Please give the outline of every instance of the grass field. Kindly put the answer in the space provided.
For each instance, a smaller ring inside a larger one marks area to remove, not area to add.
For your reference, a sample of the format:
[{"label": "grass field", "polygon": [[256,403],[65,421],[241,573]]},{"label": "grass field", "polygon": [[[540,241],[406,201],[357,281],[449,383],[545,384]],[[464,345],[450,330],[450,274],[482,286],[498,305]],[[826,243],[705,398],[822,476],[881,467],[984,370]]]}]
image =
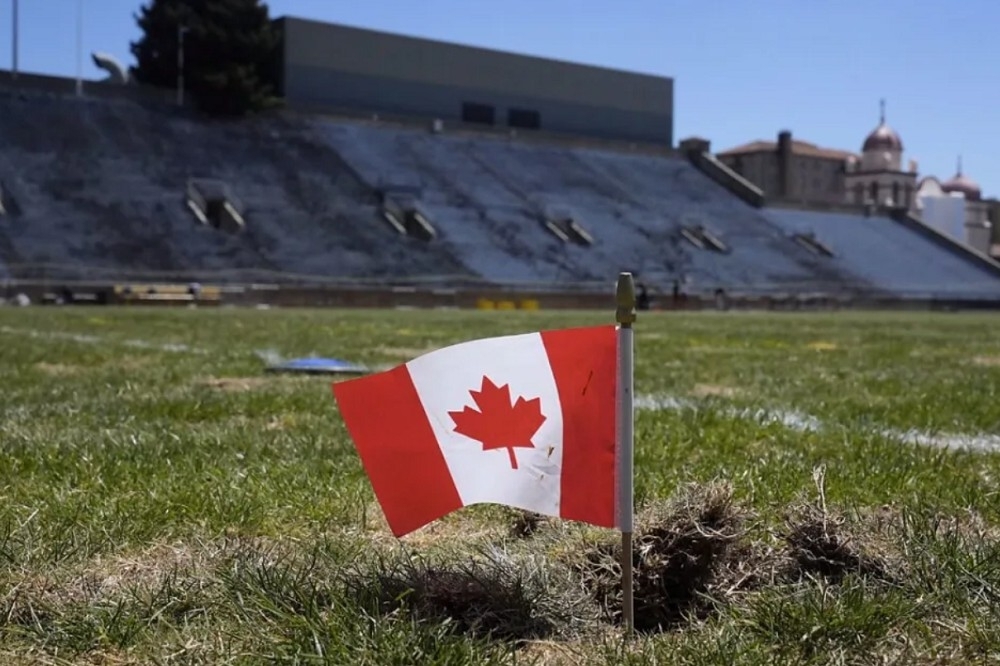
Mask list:
[{"label": "grass field", "polygon": [[624,644],[614,622],[614,571],[607,571],[616,534],[488,506],[464,509],[398,543],[389,535],[324,378],[267,375],[261,356],[335,355],[374,365],[396,364],[429,349],[468,338],[608,321],[614,313],[387,312],[0,308],[0,659],[1,663],[342,663],[347,664],[586,663],[757,664],[794,663],[997,663],[1000,659],[1000,531],[1000,405],[1000,319],[990,314],[648,314],[637,323],[636,497],[641,517],[637,602],[644,633]]}]

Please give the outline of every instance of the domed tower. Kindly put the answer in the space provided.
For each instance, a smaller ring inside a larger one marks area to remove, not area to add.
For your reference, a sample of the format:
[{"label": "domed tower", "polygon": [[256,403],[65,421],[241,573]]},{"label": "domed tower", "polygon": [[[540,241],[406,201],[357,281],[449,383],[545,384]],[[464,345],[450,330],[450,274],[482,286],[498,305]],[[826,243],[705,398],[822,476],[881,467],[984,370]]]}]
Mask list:
[{"label": "domed tower", "polygon": [[941,189],[946,193],[950,194],[955,193],[962,194],[967,201],[979,201],[981,198],[981,190],[978,184],[973,180],[962,174],[962,168],[961,155],[958,159],[956,175],[941,185]]},{"label": "domed tower", "polygon": [[851,203],[897,208],[908,208],[912,205],[917,173],[914,164],[905,172],[902,165],[904,146],[899,134],[886,124],[885,100],[880,100],[880,118],[878,126],[868,134],[863,143],[860,165],[846,165],[845,173],[846,200]]},{"label": "domed tower", "polygon": [[900,171],[902,163],[903,144],[898,133],[886,124],[885,113],[885,100],[880,100],[880,123],[865,139],[862,149],[862,169],[868,171]]}]

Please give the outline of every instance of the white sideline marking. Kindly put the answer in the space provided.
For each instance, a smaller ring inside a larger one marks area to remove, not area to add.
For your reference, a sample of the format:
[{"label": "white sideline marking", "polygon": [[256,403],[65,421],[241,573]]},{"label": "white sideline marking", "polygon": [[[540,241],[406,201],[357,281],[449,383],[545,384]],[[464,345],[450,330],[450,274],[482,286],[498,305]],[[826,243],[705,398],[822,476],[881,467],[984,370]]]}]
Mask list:
[{"label": "white sideline marking", "polygon": [[[1000,435],[982,434],[977,435],[944,433],[934,434],[914,429],[904,430],[881,428],[874,431],[879,435],[906,444],[957,450],[990,451],[1000,451]],[[720,410],[728,417],[753,420],[763,425],[778,424],[796,432],[817,432],[830,428],[815,416],[787,410],[741,409],[731,407]],[[638,395],[634,403],[637,410],[660,411],[676,411],[689,410],[696,411],[702,407],[698,401],[670,396]]]},{"label": "white sideline marking", "polygon": [[14,328],[6,326],[0,326],[0,333],[20,335],[38,339],[48,339],[67,340],[85,344],[116,344],[134,348],[180,353],[207,354],[210,352],[205,350],[178,343],[155,343],[134,339],[122,340],[85,334],[44,331]]}]

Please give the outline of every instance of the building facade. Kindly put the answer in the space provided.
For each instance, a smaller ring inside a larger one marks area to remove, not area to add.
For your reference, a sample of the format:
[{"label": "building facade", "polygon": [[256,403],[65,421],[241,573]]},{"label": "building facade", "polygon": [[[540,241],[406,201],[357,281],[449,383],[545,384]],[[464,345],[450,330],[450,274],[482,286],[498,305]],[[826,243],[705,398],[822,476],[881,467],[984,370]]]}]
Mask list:
[{"label": "building facade", "polygon": [[764,191],[766,197],[807,205],[837,204],[870,205],[906,210],[940,232],[981,252],[1000,255],[999,239],[993,232],[994,218],[1000,218],[1000,207],[983,199],[979,185],[963,173],[960,162],[954,177],[943,181],[931,175],[919,179],[917,162],[910,160],[904,169],[904,145],[898,133],[887,124],[882,102],[879,123],[864,139],[860,154],[819,147],[813,144],[792,139],[790,132],[780,132],[777,142],[756,141],[717,154],[719,160]]},{"label": "building facade", "polygon": [[672,78],[613,70],[283,16],[275,22],[284,40],[280,91],[290,108],[411,116],[522,130],[540,130],[606,139],[673,145],[673,82]]},{"label": "building facade", "polygon": [[841,203],[844,197],[845,185],[845,163],[855,155],[846,151],[823,148],[807,142],[793,139],[790,131],[781,131],[776,142],[757,141],[739,146],[721,153],[716,156],[722,163],[760,188],[770,197],[796,203]]},{"label": "building facade", "polygon": [[905,171],[902,164],[904,148],[901,138],[886,122],[884,102],[881,106],[879,125],[864,139],[860,159],[854,157],[848,160],[845,174],[846,202],[859,205],[869,204],[888,207],[909,208],[913,205],[917,176],[917,165],[912,161]]},{"label": "building facade", "polygon": [[913,209],[914,214],[928,224],[984,253],[992,253],[992,227],[990,202],[984,201],[978,184],[963,174],[960,158],[955,176],[943,182],[932,175],[922,179],[918,187],[916,200]]}]

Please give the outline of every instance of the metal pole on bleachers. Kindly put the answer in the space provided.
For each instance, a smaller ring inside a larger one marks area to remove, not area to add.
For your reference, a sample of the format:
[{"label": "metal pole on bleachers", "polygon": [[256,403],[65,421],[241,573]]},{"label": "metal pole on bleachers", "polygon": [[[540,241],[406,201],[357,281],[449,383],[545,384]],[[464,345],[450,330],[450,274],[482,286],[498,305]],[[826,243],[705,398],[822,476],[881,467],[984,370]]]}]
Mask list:
[{"label": "metal pole on bleachers", "polygon": [[177,105],[182,108],[184,104],[184,36],[188,31],[188,27],[179,24],[178,30],[177,75]]},{"label": "metal pole on bleachers", "polygon": [[82,90],[83,86],[82,81],[83,57],[83,48],[82,44],[83,40],[83,0],[77,0],[76,35],[77,64],[76,81],[76,92],[77,96],[82,96]]},{"label": "metal pole on bleachers", "polygon": [[12,78],[17,78],[18,70],[18,65],[19,45],[18,41],[19,33],[19,23],[18,10],[19,0],[13,0],[12,5]]}]

